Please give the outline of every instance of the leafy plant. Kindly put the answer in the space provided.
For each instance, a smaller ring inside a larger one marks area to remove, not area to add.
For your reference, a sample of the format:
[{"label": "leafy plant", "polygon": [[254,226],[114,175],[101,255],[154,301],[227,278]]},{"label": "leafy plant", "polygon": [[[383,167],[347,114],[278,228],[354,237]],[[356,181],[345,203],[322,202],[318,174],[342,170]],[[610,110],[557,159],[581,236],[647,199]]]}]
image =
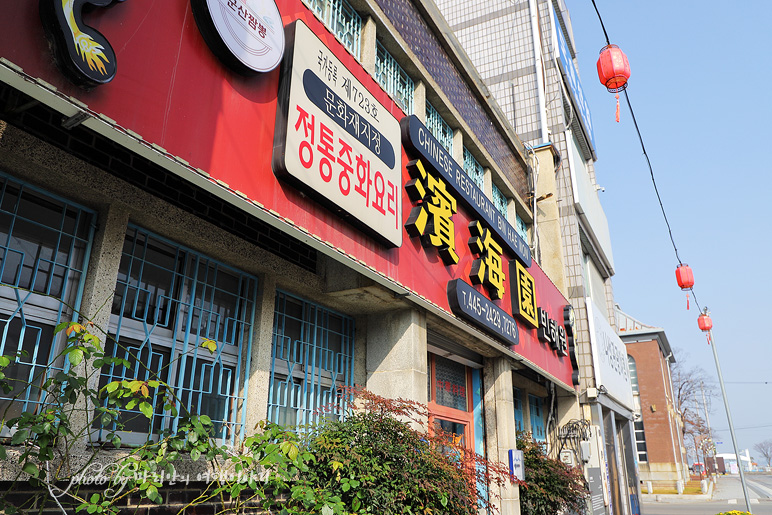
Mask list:
[{"label": "leafy plant", "polygon": [[[80,512],[114,515],[128,502],[128,496],[157,504],[163,503],[161,489],[165,478],[176,477],[178,465],[184,461],[200,462],[207,481],[199,496],[180,509],[180,513],[201,503],[218,502],[228,509],[237,511],[245,506],[258,506],[266,511],[281,510],[288,514],[344,514],[343,503],[335,495],[296,479],[314,460],[313,454],[300,448],[297,434],[273,424],[260,423],[256,432],[235,449],[218,444],[214,424],[208,416],[189,412],[170,385],[160,380],[115,380],[98,389],[91,387],[103,366],[115,365],[130,369],[130,362],[105,355],[99,339],[90,332],[93,324],[72,322],[58,325],[55,333],[65,332],[66,346],[53,362],[64,360],[66,367],[47,378],[47,370],[28,382],[5,375],[6,370],[15,366],[20,355],[0,356],[0,387],[6,394],[35,386],[41,389],[43,402],[40,409],[9,418],[3,412],[0,424],[12,433],[9,443],[19,464],[19,471],[9,491],[26,475],[34,487],[41,488],[63,509],[59,499],[67,498]],[[113,461],[107,468],[99,466],[98,471],[107,475],[103,491],[94,493],[75,480],[93,472],[99,456],[107,451],[104,445],[91,445],[87,461],[77,470],[70,470],[73,461],[67,459],[76,444],[86,442],[94,426],[115,429],[107,432],[106,441],[120,451],[108,455]],[[163,429],[140,445],[127,449],[123,448],[119,433],[123,426],[120,415],[128,410],[139,410],[138,416],[150,419],[156,415],[158,401],[165,416],[177,417],[177,430]],[[0,493],[0,509],[12,514],[29,506],[15,505]],[[216,353],[216,341],[204,340],[200,346]],[[8,450],[0,444],[0,460],[9,460]],[[63,490],[56,485],[69,481],[71,486]],[[276,495],[285,492],[286,500]]]},{"label": "leafy plant", "polygon": [[582,514],[586,512],[587,505],[586,500],[589,493],[587,485],[581,470],[576,467],[569,467],[560,461],[547,456],[542,445],[532,439],[530,433],[518,434],[517,443],[518,449],[523,451],[525,478],[520,490],[521,511],[525,515],[552,515],[566,511]]},{"label": "leafy plant", "polygon": [[411,513],[476,514],[479,508],[492,507],[488,499],[478,493],[478,485],[502,485],[510,480],[508,466],[489,461],[462,446],[455,437],[436,428],[427,428],[428,408],[417,402],[383,398],[365,389],[344,389],[344,395],[354,395],[355,403],[351,412],[341,420],[328,420],[312,430],[305,438],[306,447],[317,459],[300,478],[316,487],[332,492],[342,500],[348,511],[361,514],[372,513],[384,514]]}]

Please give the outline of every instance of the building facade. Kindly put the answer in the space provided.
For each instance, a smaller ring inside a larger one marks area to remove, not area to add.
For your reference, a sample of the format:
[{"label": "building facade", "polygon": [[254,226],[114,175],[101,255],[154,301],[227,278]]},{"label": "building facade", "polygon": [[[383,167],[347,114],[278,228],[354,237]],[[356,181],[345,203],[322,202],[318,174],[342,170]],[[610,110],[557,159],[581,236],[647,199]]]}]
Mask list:
[{"label": "building facade", "polygon": [[[564,292],[576,311],[578,362],[581,373],[580,396],[582,411],[573,413],[569,418],[588,422],[592,427],[589,442],[595,451],[584,467],[593,492],[592,510],[595,515],[606,513],[626,514],[639,512],[638,500],[639,490],[633,441],[633,402],[624,346],[616,335],[611,278],[614,274],[614,263],[607,221],[598,196],[602,189],[595,177],[596,148],[592,120],[574,60],[576,47],[567,6],[563,0],[522,0],[481,4],[473,1],[437,0],[437,5],[509,120],[526,145],[527,153],[534,163],[543,163],[536,153],[543,145],[551,145],[560,157],[560,163],[552,177],[545,178],[540,166],[533,182],[535,191],[531,208],[536,214],[542,211],[540,199],[552,194],[560,200],[558,219],[560,225],[561,249],[548,249],[564,263],[565,277]],[[556,441],[572,433],[570,428],[552,427]],[[535,241],[550,237],[542,231],[537,218]]]},{"label": "building facade", "polygon": [[683,425],[673,388],[670,367],[676,360],[663,329],[646,325],[617,308],[616,312],[618,333],[626,347],[635,405],[635,442],[641,482],[654,488],[676,488],[684,485],[689,478],[686,449],[683,437]]},{"label": "building facade", "polygon": [[[516,422],[541,438],[575,413],[579,369],[574,351],[574,328],[560,254],[557,198],[545,199],[536,215],[530,207],[535,192],[529,170],[554,178],[557,152],[551,144],[529,152],[540,157],[537,168],[477,74],[430,4],[398,0],[258,2],[259,7],[222,0],[214,10],[205,0],[188,2],[122,3],[111,9],[94,9],[85,25],[77,4],[22,2],[10,6],[0,21],[0,190],[2,354],[27,351],[7,372],[38,380],[68,365],[58,357],[64,342],[52,329],[62,321],[91,320],[101,329],[108,354],[127,359],[127,365],[102,370],[99,382],[164,379],[191,406],[211,418],[224,444],[237,446],[261,419],[291,425],[313,422],[319,407],[333,405],[336,415],[346,409],[337,387],[360,384],[377,394],[426,402],[436,423],[461,437],[469,448],[504,462],[515,447]],[[137,444],[161,428],[176,428],[175,417],[136,418],[128,412],[124,428],[95,426],[80,452],[119,428],[122,441]],[[0,398],[10,415],[45,406],[38,389],[31,387]],[[501,513],[519,513],[518,488],[509,485],[499,492]],[[75,34],[94,43],[87,51],[73,44]],[[534,225],[542,223],[547,237],[533,243]],[[204,353],[201,343],[217,341],[218,353]],[[2,481],[13,478],[14,468],[4,463]]]}]

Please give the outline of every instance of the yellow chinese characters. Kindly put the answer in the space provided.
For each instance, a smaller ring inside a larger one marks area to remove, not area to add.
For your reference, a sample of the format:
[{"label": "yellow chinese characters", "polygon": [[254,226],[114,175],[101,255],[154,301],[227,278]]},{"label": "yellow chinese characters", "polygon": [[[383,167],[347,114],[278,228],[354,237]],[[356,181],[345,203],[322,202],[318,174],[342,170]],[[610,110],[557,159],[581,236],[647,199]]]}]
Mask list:
[{"label": "yellow chinese characters", "polygon": [[516,263],[516,278],[515,282],[516,288],[516,295],[513,295],[513,314],[517,315],[534,327],[538,327],[537,307],[535,291],[535,284],[533,278],[518,260]]},{"label": "yellow chinese characters", "polygon": [[448,191],[446,183],[441,178],[436,178],[427,172],[420,160],[415,160],[408,163],[407,168],[412,179],[406,184],[405,188],[411,201],[419,203],[411,211],[410,215],[405,227],[411,238],[420,236],[423,247],[436,247],[440,257],[445,265],[457,264],[460,259],[455,249],[455,237],[452,216],[457,210],[457,201]]},{"label": "yellow chinese characters", "polygon": [[484,284],[492,299],[501,299],[505,292],[504,282],[505,278],[502,260],[502,247],[494,241],[491,230],[483,227],[479,221],[473,221],[468,225],[472,236],[468,241],[468,245],[471,251],[479,256],[473,263],[470,275],[473,284]]}]

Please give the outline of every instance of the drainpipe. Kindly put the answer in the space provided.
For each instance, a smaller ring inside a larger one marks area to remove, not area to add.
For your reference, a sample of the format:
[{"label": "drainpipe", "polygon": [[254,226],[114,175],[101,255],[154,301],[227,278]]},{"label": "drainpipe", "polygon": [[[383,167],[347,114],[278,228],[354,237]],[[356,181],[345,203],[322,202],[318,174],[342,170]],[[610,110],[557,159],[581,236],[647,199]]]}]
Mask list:
[{"label": "drainpipe", "polygon": [[538,106],[539,119],[540,143],[547,143],[549,139],[545,98],[544,69],[542,55],[542,49],[540,33],[539,13],[537,0],[529,0],[529,8],[534,57]]}]

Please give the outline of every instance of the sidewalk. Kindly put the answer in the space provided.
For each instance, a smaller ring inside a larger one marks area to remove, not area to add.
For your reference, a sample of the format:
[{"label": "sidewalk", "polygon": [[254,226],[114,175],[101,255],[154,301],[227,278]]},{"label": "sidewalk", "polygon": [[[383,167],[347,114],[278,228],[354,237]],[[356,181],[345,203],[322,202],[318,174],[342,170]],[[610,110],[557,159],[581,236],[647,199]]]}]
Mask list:
[{"label": "sidewalk", "polygon": [[652,502],[660,502],[675,503],[682,502],[687,503],[694,502],[709,501],[713,498],[714,492],[714,485],[712,481],[708,481],[708,492],[705,494],[641,494],[641,502],[651,503]]}]

